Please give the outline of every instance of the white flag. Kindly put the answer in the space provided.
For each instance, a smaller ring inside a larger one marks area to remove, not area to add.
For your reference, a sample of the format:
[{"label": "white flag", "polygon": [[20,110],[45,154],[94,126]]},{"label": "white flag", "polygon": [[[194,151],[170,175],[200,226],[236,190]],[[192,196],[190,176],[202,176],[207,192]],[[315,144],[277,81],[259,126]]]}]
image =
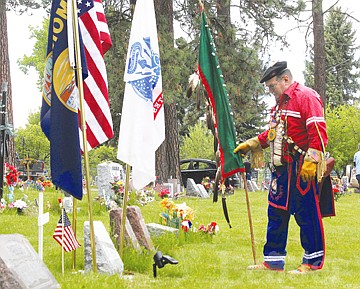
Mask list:
[{"label": "white flag", "polygon": [[156,24],[154,5],[153,0],[137,0],[132,25],[124,77],[126,83],[120,128],[117,158],[131,166],[132,166],[132,174],[133,186],[137,189],[141,189],[151,182],[155,180],[155,153],[157,149],[165,139],[164,110],[163,105],[162,84],[161,69]]}]

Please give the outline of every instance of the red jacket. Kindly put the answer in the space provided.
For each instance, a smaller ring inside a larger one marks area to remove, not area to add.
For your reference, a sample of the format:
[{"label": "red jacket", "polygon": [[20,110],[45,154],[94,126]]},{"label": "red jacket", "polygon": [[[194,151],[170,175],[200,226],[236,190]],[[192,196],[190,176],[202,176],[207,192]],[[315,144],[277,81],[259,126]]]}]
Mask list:
[{"label": "red jacket", "polygon": [[[309,148],[312,148],[323,152],[328,142],[328,137],[326,131],[326,125],[324,117],[323,106],[321,99],[318,93],[312,89],[295,82],[284,92],[284,93],[280,98],[279,104],[271,109],[271,121],[274,120],[276,110],[281,110],[281,119],[286,120],[285,124],[286,128],[286,135],[292,139],[296,145],[305,151]],[[268,138],[268,129],[258,136],[262,148],[265,148],[269,146]],[[291,159],[288,152],[288,144],[286,143],[284,147],[284,161],[290,161]]]}]

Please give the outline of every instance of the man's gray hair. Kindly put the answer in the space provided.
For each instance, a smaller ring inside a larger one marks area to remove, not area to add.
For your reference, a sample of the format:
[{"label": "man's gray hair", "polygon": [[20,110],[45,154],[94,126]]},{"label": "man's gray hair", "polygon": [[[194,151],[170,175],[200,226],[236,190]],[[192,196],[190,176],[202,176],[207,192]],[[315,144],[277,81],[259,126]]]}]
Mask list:
[{"label": "man's gray hair", "polygon": [[293,78],[291,71],[288,68],[284,70],[280,75],[276,76],[276,79],[279,80],[283,77],[281,76],[287,75],[289,78],[291,82]]}]

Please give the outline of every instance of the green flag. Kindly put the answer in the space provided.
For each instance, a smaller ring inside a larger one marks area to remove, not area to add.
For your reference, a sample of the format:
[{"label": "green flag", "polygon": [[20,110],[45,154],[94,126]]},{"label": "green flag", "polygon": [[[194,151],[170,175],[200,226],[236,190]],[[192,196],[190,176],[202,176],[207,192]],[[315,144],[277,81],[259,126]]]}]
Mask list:
[{"label": "green flag", "polygon": [[230,106],[228,96],[216,52],[215,44],[211,35],[207,22],[204,10],[200,13],[202,18],[201,25],[200,43],[199,56],[199,61],[198,70],[203,84],[207,92],[215,118],[215,130],[219,146],[222,171],[222,178],[224,179],[238,172],[244,172],[245,171],[243,162],[239,154],[234,154],[233,151],[236,146],[236,135]]}]

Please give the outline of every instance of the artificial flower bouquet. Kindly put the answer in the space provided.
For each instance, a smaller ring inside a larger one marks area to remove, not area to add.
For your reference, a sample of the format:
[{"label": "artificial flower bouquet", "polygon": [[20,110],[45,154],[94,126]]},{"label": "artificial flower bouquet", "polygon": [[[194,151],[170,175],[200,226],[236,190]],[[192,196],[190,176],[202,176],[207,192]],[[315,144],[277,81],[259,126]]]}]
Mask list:
[{"label": "artificial flower bouquet", "polygon": [[170,195],[170,191],[168,189],[164,189],[160,191],[159,194],[158,194],[161,199],[164,199],[169,197]]},{"label": "artificial flower bouquet", "polygon": [[[185,202],[181,204],[175,204],[172,200],[171,202],[168,198],[164,198],[160,203],[160,205],[164,211],[160,213],[160,223],[167,226],[173,227],[178,229],[183,228],[183,231],[186,226],[189,230],[191,227],[191,222],[194,218],[195,213],[193,209],[187,206]],[[186,220],[187,224],[183,224]]]},{"label": "artificial flower bouquet", "polygon": [[219,227],[216,222],[211,222],[206,226],[203,224],[200,225],[198,229],[198,231],[205,233],[205,234],[214,235],[219,231]]}]

